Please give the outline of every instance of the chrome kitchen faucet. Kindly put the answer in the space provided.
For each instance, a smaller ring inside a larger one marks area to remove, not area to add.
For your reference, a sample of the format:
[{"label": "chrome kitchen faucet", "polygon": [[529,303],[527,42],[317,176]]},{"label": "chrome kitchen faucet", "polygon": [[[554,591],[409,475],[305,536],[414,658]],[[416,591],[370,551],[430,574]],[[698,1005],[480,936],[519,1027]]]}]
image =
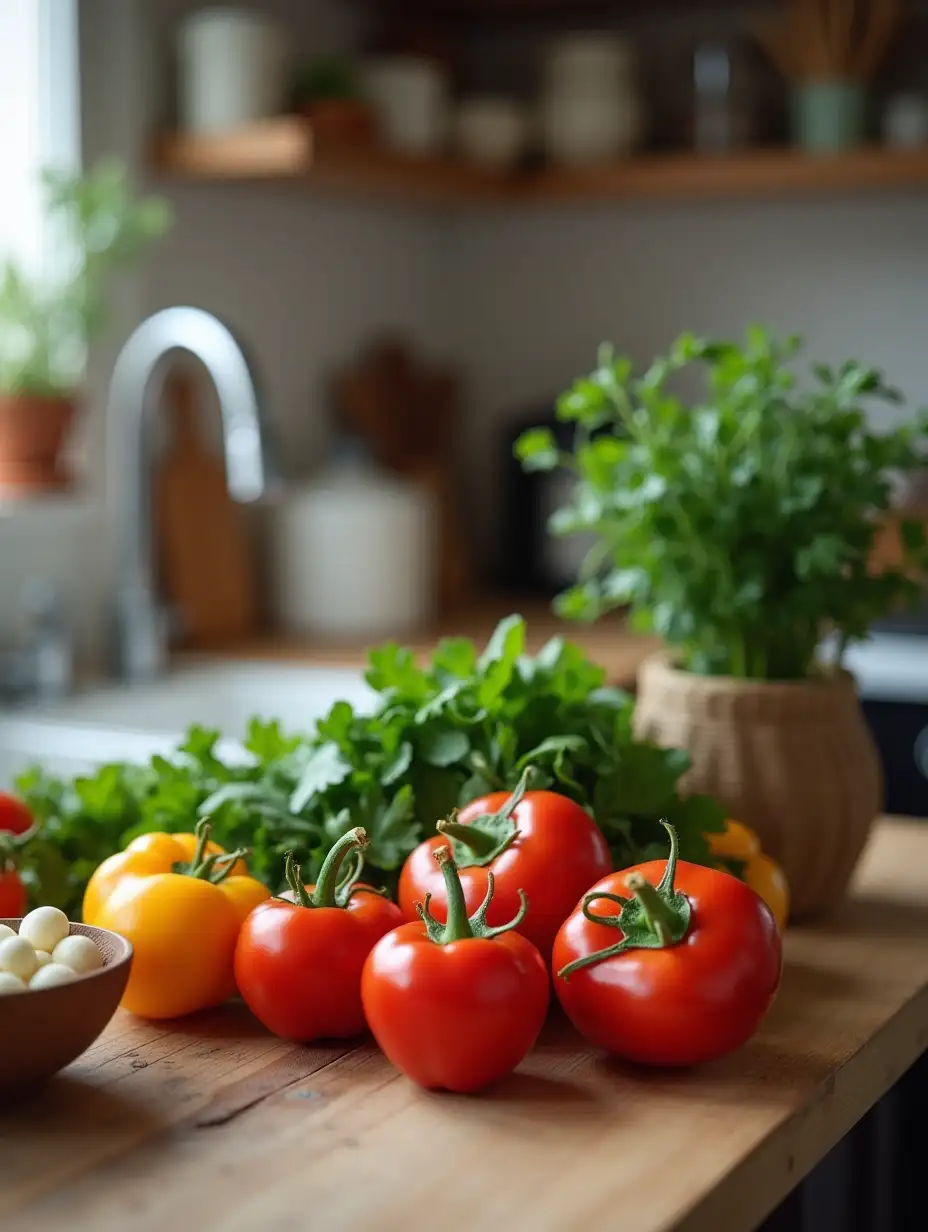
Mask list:
[{"label": "chrome kitchen faucet", "polygon": [[153,565],[152,500],[152,413],[160,400],[171,351],[185,350],[200,360],[214,383],[220,408],[227,488],[233,499],[248,504],[263,497],[278,477],[268,455],[267,436],[252,375],[242,350],[227,327],[213,315],[194,307],[173,307],[159,311],[143,322],[127,340],[115,363],[108,400],[108,429],[119,468],[117,502],[120,543],[117,603],[118,668],[120,676],[132,680],[155,676],[165,667],[167,642],[167,618],[159,603]]}]

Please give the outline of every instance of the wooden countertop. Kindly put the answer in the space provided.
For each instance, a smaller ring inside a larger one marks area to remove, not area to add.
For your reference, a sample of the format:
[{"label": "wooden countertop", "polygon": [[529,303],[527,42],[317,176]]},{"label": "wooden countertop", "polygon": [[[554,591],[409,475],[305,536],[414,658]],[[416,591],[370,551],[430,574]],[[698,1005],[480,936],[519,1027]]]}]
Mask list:
[{"label": "wooden countertop", "polygon": [[[488,639],[499,620],[513,612],[520,612],[527,620],[528,650],[535,654],[551,636],[560,635],[584,648],[590,657],[606,668],[609,682],[628,688],[634,687],[638,667],[643,659],[660,647],[659,638],[629,632],[621,615],[608,616],[592,625],[559,620],[544,603],[499,598],[483,601],[439,620],[434,627],[411,639],[401,636],[394,639],[422,656],[429,655],[441,638],[463,636],[472,638],[481,646]],[[366,665],[368,644],[345,642],[313,642],[284,635],[267,634],[244,642],[221,644],[209,648],[208,654],[226,658],[334,665],[359,668]],[[175,656],[180,660],[203,656],[203,652],[184,651]]]},{"label": "wooden countertop", "polygon": [[18,1229],[164,1232],[164,1228],[249,1231],[280,1227],[403,1231],[424,1226],[552,1230],[619,1225],[627,1232],[748,1232],[784,1197],[928,1046],[928,824],[886,819],[877,829],[850,900],[827,924],[789,931],[783,989],[759,1034],[737,1054],[692,1072],[653,1072],[609,1060],[591,1050],[557,1016],[520,1070],[487,1095],[469,1098],[421,1093],[371,1047],[297,1047],[271,1038],[240,1008],[226,1007],[172,1026],[145,1024],[120,1013],[99,1042],[28,1105],[0,1112],[0,1222],[6,1232]]}]

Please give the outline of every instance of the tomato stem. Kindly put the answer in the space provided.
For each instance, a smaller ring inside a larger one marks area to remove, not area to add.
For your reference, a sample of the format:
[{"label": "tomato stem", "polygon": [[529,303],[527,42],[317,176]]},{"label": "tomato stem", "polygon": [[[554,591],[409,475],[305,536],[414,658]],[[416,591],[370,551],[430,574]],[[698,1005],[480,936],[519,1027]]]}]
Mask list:
[{"label": "tomato stem", "polygon": [[307,908],[311,908],[315,905],[311,896],[307,891],[303,882],[300,865],[296,861],[293,851],[287,851],[285,858],[285,878],[290,889],[293,894],[296,905]]},{"label": "tomato stem", "polygon": [[496,813],[481,814],[468,824],[457,821],[457,811],[448,819],[439,821],[436,826],[439,834],[450,839],[455,862],[458,867],[486,866],[516,841],[519,835],[513,818],[513,814],[523,798],[535,772],[533,766],[526,766],[515,789]]},{"label": "tomato stem", "polygon": [[197,840],[197,844],[188,869],[188,875],[195,877],[200,876],[199,871],[205,860],[211,832],[211,825],[209,817],[198,820],[194,828],[194,834]]},{"label": "tomato stem", "polygon": [[520,907],[515,917],[504,925],[492,927],[487,924],[486,918],[495,890],[495,882],[492,872],[487,872],[487,892],[481,905],[472,915],[468,916],[465,897],[458,872],[449,846],[441,846],[433,854],[443,874],[447,897],[447,922],[443,925],[430,914],[431,895],[426,895],[424,903],[416,904],[416,909],[426,928],[429,938],[437,944],[445,944],[468,939],[491,939],[517,927],[524,920],[528,907],[528,902],[523,891],[519,888]]},{"label": "tomato stem", "polygon": [[[334,907],[338,905],[337,896],[341,871],[344,860],[355,852],[361,852],[368,844],[367,832],[362,828],[356,827],[340,837],[327,854],[320,871],[312,897],[312,907]],[[357,870],[357,876],[360,876],[360,865]]]},{"label": "tomato stem", "polygon": [[[691,917],[691,907],[685,895],[675,889],[674,883],[678,858],[678,838],[674,828],[665,820],[661,822],[670,837],[670,851],[660,883],[655,887],[640,872],[631,871],[624,881],[633,896],[628,899],[608,892],[592,891],[583,898],[581,909],[584,916],[590,922],[621,931],[622,939],[614,944],[579,958],[560,969],[557,976],[566,980],[576,971],[637,948],[661,949],[678,944],[688,933]],[[593,911],[593,902],[610,901],[620,910],[605,916]]]}]

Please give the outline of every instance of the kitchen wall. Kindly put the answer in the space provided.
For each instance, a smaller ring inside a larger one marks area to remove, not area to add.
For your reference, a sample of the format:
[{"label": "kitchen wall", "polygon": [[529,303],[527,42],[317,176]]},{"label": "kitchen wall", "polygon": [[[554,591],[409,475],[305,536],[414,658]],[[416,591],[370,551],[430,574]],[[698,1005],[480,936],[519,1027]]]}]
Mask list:
[{"label": "kitchen wall", "polygon": [[[517,213],[468,212],[442,219],[427,211],[318,200],[293,185],[183,186],[153,182],[176,208],[175,230],[145,271],[124,285],[110,341],[93,356],[84,443],[93,482],[81,508],[0,518],[0,549],[5,587],[0,599],[0,638],[9,625],[20,580],[35,569],[58,576],[68,591],[85,648],[102,645],[114,512],[107,505],[103,392],[117,344],[148,311],[185,300],[218,312],[241,334],[257,361],[272,420],[291,473],[304,474],[324,448],[327,375],[378,327],[395,326],[459,360],[469,391],[465,420],[467,493],[484,550],[492,555],[497,439],[506,416],[549,398],[592,361],[598,341],[608,337],[643,361],[682,328],[731,332],[750,318],[805,332],[816,355],[828,359],[858,353],[883,366],[915,400],[928,398],[923,369],[928,271],[928,201],[921,195],[792,202],[577,207]],[[162,72],[174,23],[188,5],[181,0],[86,0],[81,6],[86,155],[118,150],[145,174],[144,143],[151,125],[170,109]],[[338,0],[278,0],[266,6],[290,20],[305,51],[351,44],[358,10]]]},{"label": "kitchen wall", "polygon": [[[113,530],[119,516],[109,502],[107,475],[126,460],[106,456],[105,381],[120,343],[144,316],[171,303],[190,302],[218,313],[240,336],[254,358],[273,429],[289,475],[304,475],[325,447],[328,375],[374,333],[386,327],[401,329],[439,352],[447,341],[437,220],[405,211],[315,199],[293,186],[182,186],[149,177],[144,151],[150,133],[170,110],[170,91],[166,76],[174,26],[189,4],[179,0],[86,0],[81,5],[81,56],[85,157],[89,162],[102,153],[118,153],[134,166],[142,183],[170,199],[175,211],[174,230],[143,269],[122,285],[110,337],[96,350],[88,384],[81,447],[91,482],[81,500],[0,517],[0,554],[4,584],[0,598],[0,641],[15,629],[17,601],[22,582],[33,571],[55,577],[64,588],[83,653],[95,659],[105,647],[105,621],[112,584]],[[262,6],[290,23],[298,46],[308,52],[352,44],[358,10],[335,0],[279,0]]]},{"label": "kitchen wall", "polygon": [[[455,350],[469,370],[473,405],[468,427],[471,449],[483,458],[478,474],[491,462],[500,418],[548,399],[594,363],[597,343],[609,339],[643,364],[681,330],[727,335],[740,331],[747,321],[760,321],[785,332],[802,331],[817,359],[840,360],[856,354],[884,368],[915,404],[928,403],[928,199],[917,194],[808,201],[608,205],[491,216],[461,216],[446,238],[446,259],[455,301]],[[493,506],[481,505],[483,531],[489,540]]]}]

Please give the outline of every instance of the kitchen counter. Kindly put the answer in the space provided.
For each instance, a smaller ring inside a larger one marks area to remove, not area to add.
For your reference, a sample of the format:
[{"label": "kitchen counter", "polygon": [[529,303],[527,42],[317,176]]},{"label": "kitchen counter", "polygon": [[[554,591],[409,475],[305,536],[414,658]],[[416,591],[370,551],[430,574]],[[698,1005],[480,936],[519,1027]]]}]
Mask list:
[{"label": "kitchen counter", "polygon": [[[422,656],[429,655],[441,638],[467,636],[481,645],[487,641],[499,620],[513,612],[520,612],[527,620],[529,653],[536,653],[550,637],[558,635],[581,646],[590,657],[606,669],[609,682],[628,688],[634,687],[638,667],[643,659],[660,647],[659,638],[629,632],[622,615],[610,615],[593,624],[562,621],[552,614],[550,607],[536,600],[528,602],[498,598],[483,601],[440,618],[432,628],[412,638],[400,636],[394,639]],[[366,666],[368,643],[310,641],[279,634],[268,634],[244,641],[210,646],[209,654],[233,659],[293,662],[358,668]],[[186,652],[177,655],[181,661],[202,657],[204,652]],[[375,644],[389,639],[376,639]]]},{"label": "kitchen counter", "polygon": [[621,1226],[625,1232],[750,1232],[928,1047],[928,826],[891,818],[879,824],[848,903],[825,924],[789,931],[782,991],[760,1033],[736,1055],[690,1072],[653,1072],[609,1060],[587,1047],[557,1015],[520,1071],[481,1097],[421,1093],[370,1046],[297,1047],[271,1038],[240,1008],[228,1007],[170,1026],[144,1023],[119,1014],[99,1042],[28,1105],[0,1112],[0,1224],[5,1228],[104,1232],[318,1227],[327,1229],[496,1228],[566,1229]]}]

